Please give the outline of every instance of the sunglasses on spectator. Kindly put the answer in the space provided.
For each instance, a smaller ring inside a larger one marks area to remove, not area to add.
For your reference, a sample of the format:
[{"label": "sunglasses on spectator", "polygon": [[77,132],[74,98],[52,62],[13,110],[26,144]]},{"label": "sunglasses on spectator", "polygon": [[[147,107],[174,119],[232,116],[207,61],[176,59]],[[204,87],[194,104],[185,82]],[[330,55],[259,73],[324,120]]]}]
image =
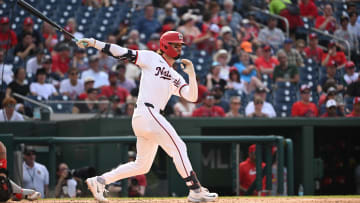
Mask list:
[{"label": "sunglasses on spectator", "polygon": [[35,152],[28,152],[24,154],[28,156],[35,155],[36,155]]},{"label": "sunglasses on spectator", "polygon": [[258,104],[263,104],[265,102],[261,101],[256,101],[253,103]]}]

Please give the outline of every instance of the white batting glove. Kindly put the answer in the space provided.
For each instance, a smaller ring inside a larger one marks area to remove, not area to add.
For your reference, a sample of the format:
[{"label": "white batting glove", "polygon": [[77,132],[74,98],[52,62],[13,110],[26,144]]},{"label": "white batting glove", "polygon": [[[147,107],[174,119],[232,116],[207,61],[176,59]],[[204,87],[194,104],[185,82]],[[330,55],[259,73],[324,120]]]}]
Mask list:
[{"label": "white batting glove", "polygon": [[[193,64],[190,60],[186,59],[181,59],[181,67],[185,73],[186,73],[190,76],[191,75],[195,75],[195,72]],[[184,66],[185,64],[185,68]]]},{"label": "white batting glove", "polygon": [[82,49],[89,47],[95,47],[96,40],[93,38],[83,38],[79,40],[76,43],[79,48],[84,48]]}]

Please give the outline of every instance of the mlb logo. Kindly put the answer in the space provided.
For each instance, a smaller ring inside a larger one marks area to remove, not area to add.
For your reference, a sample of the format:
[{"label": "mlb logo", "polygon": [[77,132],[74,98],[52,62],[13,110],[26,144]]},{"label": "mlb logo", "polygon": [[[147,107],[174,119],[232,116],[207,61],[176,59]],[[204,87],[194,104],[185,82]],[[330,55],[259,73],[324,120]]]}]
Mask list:
[{"label": "mlb logo", "polygon": [[183,36],[180,32],[178,36],[179,38],[179,40],[183,40]]}]

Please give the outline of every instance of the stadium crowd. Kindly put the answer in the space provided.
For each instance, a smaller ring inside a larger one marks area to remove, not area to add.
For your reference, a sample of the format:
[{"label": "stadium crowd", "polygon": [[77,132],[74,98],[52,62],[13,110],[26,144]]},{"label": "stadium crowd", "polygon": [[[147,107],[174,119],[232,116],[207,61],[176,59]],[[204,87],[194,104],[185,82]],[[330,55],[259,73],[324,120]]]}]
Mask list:
[{"label": "stadium crowd", "polygon": [[[252,6],[258,6],[268,13],[250,9],[249,1],[217,0],[207,0],[121,1],[74,0],[68,3],[84,13],[66,7],[66,11],[61,11],[62,18],[57,19],[65,26],[65,30],[71,33],[78,39],[85,37],[92,37],[132,49],[145,49],[157,51],[161,34],[172,29],[183,33],[186,44],[183,49],[182,58],[187,58],[193,61],[197,73],[199,92],[198,101],[194,104],[178,98],[172,98],[164,112],[167,116],[190,117],[360,117],[360,76],[358,72],[360,63],[360,18],[357,12],[358,4],[350,1],[346,3],[333,1],[301,0],[296,3],[286,0],[253,1]],[[10,19],[10,1],[0,1],[0,7],[7,10],[0,16],[0,60],[2,100],[1,120],[24,120],[17,112],[30,117],[37,118],[34,106],[20,98],[11,94],[16,93],[52,106],[55,112],[64,113],[96,113],[110,117],[119,116],[131,116],[135,106],[141,72],[137,66],[126,61],[120,61],[105,54],[78,48],[71,37],[58,32],[52,27],[18,8],[12,10],[14,19]],[[99,32],[84,28],[90,19],[99,24]],[[49,2],[40,2],[36,5],[45,9],[56,4],[57,0]],[[289,23],[289,34],[283,22],[278,17],[287,19]],[[117,17],[107,22],[108,15]],[[109,26],[112,22],[120,23]],[[90,16],[100,17],[95,19]]]}]

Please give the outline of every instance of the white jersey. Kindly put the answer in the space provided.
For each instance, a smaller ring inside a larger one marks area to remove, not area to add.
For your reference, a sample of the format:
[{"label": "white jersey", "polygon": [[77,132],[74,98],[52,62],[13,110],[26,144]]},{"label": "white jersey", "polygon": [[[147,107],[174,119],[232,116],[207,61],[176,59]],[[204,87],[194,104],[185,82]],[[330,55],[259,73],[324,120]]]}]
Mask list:
[{"label": "white jersey", "polygon": [[164,110],[165,106],[172,95],[181,96],[180,90],[187,84],[182,76],[168,64],[164,58],[160,55],[152,51],[144,50],[140,51],[137,51],[137,58],[135,63],[141,67],[141,77],[140,82],[139,93],[137,103],[139,106],[147,102],[153,104],[157,108]]}]

